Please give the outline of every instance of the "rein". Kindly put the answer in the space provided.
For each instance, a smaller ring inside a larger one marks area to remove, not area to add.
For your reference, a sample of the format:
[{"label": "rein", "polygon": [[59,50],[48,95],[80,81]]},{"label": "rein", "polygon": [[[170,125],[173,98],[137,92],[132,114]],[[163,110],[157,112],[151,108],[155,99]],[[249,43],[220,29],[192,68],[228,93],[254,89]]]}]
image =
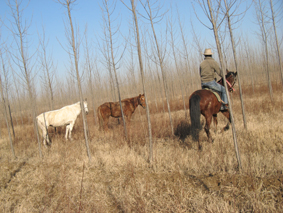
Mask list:
[{"label": "rein", "polygon": [[226,82],[230,87],[234,92],[235,90],[228,80],[226,78]]}]

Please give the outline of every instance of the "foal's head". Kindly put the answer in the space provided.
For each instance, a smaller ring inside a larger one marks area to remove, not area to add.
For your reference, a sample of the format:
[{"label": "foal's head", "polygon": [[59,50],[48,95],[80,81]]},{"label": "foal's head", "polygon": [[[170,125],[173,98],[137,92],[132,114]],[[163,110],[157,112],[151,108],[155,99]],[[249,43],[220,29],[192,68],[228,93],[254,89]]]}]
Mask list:
[{"label": "foal's head", "polygon": [[141,93],[138,97],[138,101],[139,105],[141,105],[144,109],[146,106],[144,93],[142,96]]}]

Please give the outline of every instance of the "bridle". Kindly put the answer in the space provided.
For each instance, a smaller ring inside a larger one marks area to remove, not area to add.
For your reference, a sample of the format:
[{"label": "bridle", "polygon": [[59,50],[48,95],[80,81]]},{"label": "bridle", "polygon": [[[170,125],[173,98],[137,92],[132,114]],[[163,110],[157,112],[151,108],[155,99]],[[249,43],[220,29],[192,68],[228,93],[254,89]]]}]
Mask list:
[{"label": "bridle", "polygon": [[235,83],[235,80],[232,86],[229,81],[226,79],[226,83],[228,84],[230,88],[228,89],[231,91],[235,91],[235,89],[233,87]]},{"label": "bridle", "polygon": [[[226,82],[229,87],[228,90],[231,92],[235,91],[234,86],[236,82],[235,77],[233,73],[232,71],[230,75],[228,73],[226,76]],[[227,78],[230,79],[228,78],[233,77],[234,80],[232,84],[227,80]],[[222,85],[223,86],[224,86],[223,79],[223,78],[219,80],[218,83]]]}]

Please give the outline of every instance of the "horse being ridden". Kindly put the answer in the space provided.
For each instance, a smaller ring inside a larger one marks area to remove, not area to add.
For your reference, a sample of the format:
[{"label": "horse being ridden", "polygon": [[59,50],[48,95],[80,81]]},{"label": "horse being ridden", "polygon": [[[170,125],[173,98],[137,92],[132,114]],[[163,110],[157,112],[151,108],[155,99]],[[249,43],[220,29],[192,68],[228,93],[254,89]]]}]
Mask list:
[{"label": "horse being ridden", "polygon": [[[99,123],[99,130],[104,129],[104,130],[108,130],[108,126],[109,116],[117,118],[122,117],[121,109],[120,107],[120,103],[118,102],[106,102],[98,107],[97,112]],[[145,99],[144,94],[142,96],[141,93],[138,97],[129,98],[121,100],[122,103],[122,107],[124,115],[127,119],[128,122],[130,122],[131,117],[138,105],[141,105],[144,109],[146,105],[145,103]]]},{"label": "horse being ridden", "polygon": [[[205,117],[206,123],[204,128],[206,132],[209,142],[212,142],[212,138],[209,130],[213,116],[216,126],[217,124],[217,114],[220,110],[222,104],[217,98],[215,94],[210,90],[202,89],[203,90],[198,90],[193,93],[192,94],[189,99],[189,103],[191,123],[191,128],[193,139],[199,143],[199,149],[201,149],[199,138],[199,131],[201,130],[200,117],[201,113]],[[227,71],[226,79],[227,87],[230,92],[234,90],[233,87],[236,81],[237,73]],[[226,110],[220,112],[224,113],[223,114],[229,121],[222,131],[229,130],[229,122],[231,122],[230,117],[229,109]],[[217,82],[223,86],[223,79]]]},{"label": "horse being ridden", "polygon": [[[78,115],[81,113],[81,109],[80,102],[77,102],[77,103],[63,107],[63,108],[56,110],[45,112],[37,116],[37,121],[38,125],[42,132],[43,140],[43,144],[45,145],[51,145],[51,143],[48,134],[48,127],[50,126],[57,127],[61,126],[66,125],[66,130],[65,139],[68,140],[68,135],[70,140],[71,139],[71,133],[76,120]],[[86,99],[83,103],[86,114],[88,114],[87,100]],[[47,140],[47,144],[46,143]]]}]

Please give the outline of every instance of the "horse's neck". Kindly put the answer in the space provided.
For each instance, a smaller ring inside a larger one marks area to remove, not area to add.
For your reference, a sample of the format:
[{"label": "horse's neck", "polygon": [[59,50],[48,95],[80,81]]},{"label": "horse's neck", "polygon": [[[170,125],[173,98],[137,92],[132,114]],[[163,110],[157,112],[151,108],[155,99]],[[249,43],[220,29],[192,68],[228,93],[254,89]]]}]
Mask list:
[{"label": "horse's neck", "polygon": [[76,102],[78,103],[73,104],[73,106],[76,110],[79,115],[81,111],[81,109],[80,102]]},{"label": "horse's neck", "polygon": [[133,104],[134,110],[137,108],[138,104],[138,97],[135,97],[131,99],[131,103]]}]

